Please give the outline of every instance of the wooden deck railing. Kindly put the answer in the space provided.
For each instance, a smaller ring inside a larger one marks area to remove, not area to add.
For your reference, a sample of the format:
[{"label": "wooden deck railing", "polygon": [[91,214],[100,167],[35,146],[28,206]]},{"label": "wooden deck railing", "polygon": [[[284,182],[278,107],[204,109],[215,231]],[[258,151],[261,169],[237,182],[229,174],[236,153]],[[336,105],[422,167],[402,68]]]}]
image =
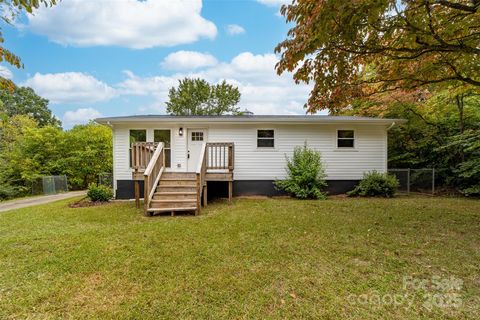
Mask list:
[{"label": "wooden deck railing", "polygon": [[197,207],[196,214],[200,214],[201,206],[201,200],[204,190],[206,183],[207,159],[206,154],[206,143],[203,143],[200,154],[200,156],[198,164],[196,171],[196,176],[197,198]]},{"label": "wooden deck railing", "polygon": [[153,156],[154,153],[159,143],[157,142],[134,142],[131,146],[131,165],[132,169],[139,170],[145,170]]},{"label": "wooden deck railing", "polygon": [[234,143],[228,142],[215,142],[213,143],[207,143],[206,146],[207,150],[206,151],[207,160],[206,158],[206,170],[224,170],[233,171],[234,167]]},{"label": "wooden deck railing", "polygon": [[148,215],[148,210],[150,206],[151,201],[155,192],[155,189],[165,168],[165,156],[164,147],[163,143],[159,143],[153,154],[149,163],[145,170],[144,175],[144,205],[145,215]]}]

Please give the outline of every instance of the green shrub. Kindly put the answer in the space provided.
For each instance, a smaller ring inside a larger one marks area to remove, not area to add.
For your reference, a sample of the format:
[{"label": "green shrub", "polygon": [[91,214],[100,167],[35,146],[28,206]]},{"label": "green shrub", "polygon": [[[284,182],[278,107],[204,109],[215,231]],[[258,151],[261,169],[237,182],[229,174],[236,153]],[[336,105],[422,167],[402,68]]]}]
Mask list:
[{"label": "green shrub", "polygon": [[113,194],[112,189],[108,187],[103,185],[97,185],[93,183],[89,185],[87,195],[92,201],[108,201],[113,198]]},{"label": "green shrub", "polygon": [[325,172],[321,160],[321,156],[319,152],[308,148],[306,143],[303,147],[295,147],[292,159],[286,157],[287,163],[287,179],[275,181],[275,185],[276,189],[285,191],[296,198],[305,199],[326,199],[326,194],[322,191],[327,185],[325,179]]},{"label": "green shrub", "polygon": [[349,196],[380,197],[392,197],[394,196],[399,185],[399,183],[396,177],[387,173],[380,173],[376,171],[365,173],[363,178],[355,188],[351,191],[346,193]]}]

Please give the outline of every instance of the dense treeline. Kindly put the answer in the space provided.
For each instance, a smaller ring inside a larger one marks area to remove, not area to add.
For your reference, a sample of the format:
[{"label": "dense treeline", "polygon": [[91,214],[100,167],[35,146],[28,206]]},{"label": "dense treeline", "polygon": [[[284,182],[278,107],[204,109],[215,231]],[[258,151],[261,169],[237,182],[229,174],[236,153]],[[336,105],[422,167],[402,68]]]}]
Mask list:
[{"label": "dense treeline", "polygon": [[469,92],[451,91],[451,87],[441,91],[432,91],[424,90],[413,93],[398,92],[394,94],[387,94],[367,101],[363,99],[355,101],[349,109],[342,111],[342,114],[369,116],[375,116],[406,119],[407,123],[395,126],[389,132],[389,168],[437,168],[437,183],[442,186],[455,189],[468,196],[480,196],[480,95]]},{"label": "dense treeline", "polygon": [[397,168],[418,168],[433,167],[439,169],[439,181],[468,195],[480,195],[480,23],[480,0],[441,1],[427,0],[360,0],[354,1],[332,0],[301,0],[282,6],[281,13],[292,26],[285,40],[279,43],[275,50],[280,54],[280,60],[276,67],[279,73],[291,70],[296,81],[312,83],[313,87],[306,105],[307,112],[314,113],[325,108],[333,114],[342,114],[407,118],[408,124],[394,127],[389,133],[389,166]]},{"label": "dense treeline", "polygon": [[38,96],[29,88],[16,88],[12,90],[0,90],[0,199],[15,197],[28,194],[31,188],[32,182],[42,176],[49,175],[66,175],[70,189],[79,189],[86,188],[90,182],[97,182],[98,174],[112,171],[112,144],[111,129],[94,123],[74,126],[71,130],[64,131],[60,126],[60,121],[56,119],[48,108],[48,101]]}]

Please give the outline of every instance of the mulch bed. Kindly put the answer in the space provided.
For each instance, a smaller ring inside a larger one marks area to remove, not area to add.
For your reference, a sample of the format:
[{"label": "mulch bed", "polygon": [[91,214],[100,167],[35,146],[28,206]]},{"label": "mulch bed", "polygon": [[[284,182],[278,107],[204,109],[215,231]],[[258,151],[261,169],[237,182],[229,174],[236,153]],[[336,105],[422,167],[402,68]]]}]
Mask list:
[{"label": "mulch bed", "polygon": [[105,205],[111,203],[107,201],[97,201],[95,202],[87,199],[83,199],[76,202],[70,203],[69,206],[71,208],[78,208],[87,207],[100,206]]}]

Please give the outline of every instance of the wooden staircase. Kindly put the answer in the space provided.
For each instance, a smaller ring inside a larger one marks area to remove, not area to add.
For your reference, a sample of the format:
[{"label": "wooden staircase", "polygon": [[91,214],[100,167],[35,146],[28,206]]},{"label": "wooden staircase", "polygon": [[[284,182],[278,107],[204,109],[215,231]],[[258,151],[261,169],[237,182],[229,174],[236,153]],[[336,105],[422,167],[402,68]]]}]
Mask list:
[{"label": "wooden staircase", "polygon": [[150,202],[150,207],[146,210],[149,212],[171,212],[172,216],[176,211],[198,211],[198,206],[197,199],[199,198],[197,184],[197,175],[193,172],[164,172],[161,176],[158,185],[151,201]]},{"label": "wooden staircase", "polygon": [[140,186],[139,181],[144,180],[144,213],[148,216],[162,212],[170,212],[173,216],[176,211],[194,211],[195,215],[200,214],[201,207],[207,205],[207,181],[229,181],[229,201],[232,197],[232,190],[234,159],[234,143],[225,142],[203,143],[200,153],[198,165],[195,172],[166,172],[164,143],[148,142],[135,142],[131,144],[132,178],[135,182],[135,192],[136,206],[140,208]]}]

